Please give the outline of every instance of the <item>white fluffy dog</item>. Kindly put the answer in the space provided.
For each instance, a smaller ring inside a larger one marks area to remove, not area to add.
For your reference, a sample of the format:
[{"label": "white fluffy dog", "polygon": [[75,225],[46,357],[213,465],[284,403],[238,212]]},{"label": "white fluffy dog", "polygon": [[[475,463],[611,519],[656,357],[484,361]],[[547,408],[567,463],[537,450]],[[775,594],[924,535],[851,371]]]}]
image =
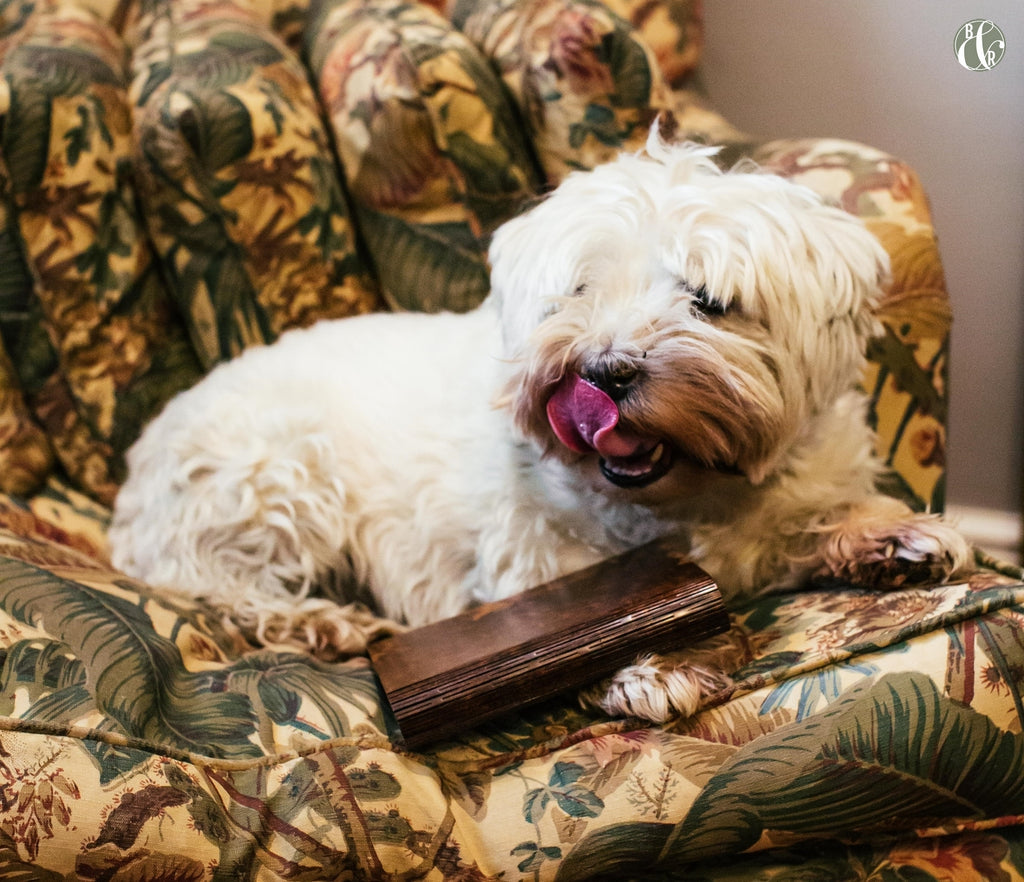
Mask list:
[{"label": "white fluffy dog", "polygon": [[[388,314],[325,322],[241,355],[171,402],[133,447],[109,536],[116,566],[182,597],[201,598],[272,642],[296,643],[328,654],[359,651],[379,624],[355,600],[369,600],[382,614],[416,626],[453,614],[475,602],[503,598],[653,538],[668,536],[714,576],[727,596],[835,578],[878,588],[949,577],[968,566],[970,549],[952,528],[875,491],[878,471],[858,383],[866,341],[878,330],[872,313],[888,271],[885,251],[857,220],[794,183],[757,171],[719,172],[710,149],[666,145],[653,133],[646,151],[570,177],[548,199],[498,230],[492,245],[493,292],[479,309],[467,315]],[[606,689],[605,709],[657,719],[693,712],[716,672],[681,659],[654,657],[622,671]]]}]

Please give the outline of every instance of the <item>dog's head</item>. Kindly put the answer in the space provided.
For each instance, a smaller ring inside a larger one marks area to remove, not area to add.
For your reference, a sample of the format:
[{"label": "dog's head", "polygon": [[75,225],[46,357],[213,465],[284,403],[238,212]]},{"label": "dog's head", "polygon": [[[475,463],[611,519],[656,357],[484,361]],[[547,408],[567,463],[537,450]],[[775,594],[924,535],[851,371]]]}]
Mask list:
[{"label": "dog's head", "polygon": [[801,186],[758,170],[721,172],[713,162],[714,151],[689,145],[668,146],[653,132],[645,151],[569,177],[538,206],[499,229],[491,246],[492,298],[500,309],[506,352],[514,367],[504,400],[520,430],[563,461],[598,463],[604,479],[620,488],[654,488],[693,478],[693,472],[740,475],[757,485],[780,466],[810,420],[857,383],[867,340],[876,330],[873,309],[889,271],[886,253],[859,221]]}]

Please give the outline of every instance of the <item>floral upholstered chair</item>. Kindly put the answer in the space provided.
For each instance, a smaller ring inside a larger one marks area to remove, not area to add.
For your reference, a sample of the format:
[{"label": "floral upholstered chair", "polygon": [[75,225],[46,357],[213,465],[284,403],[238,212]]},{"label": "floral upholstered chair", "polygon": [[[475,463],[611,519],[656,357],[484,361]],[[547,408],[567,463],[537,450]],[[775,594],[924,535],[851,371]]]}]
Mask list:
[{"label": "floral upholstered chair", "polygon": [[590,879],[1024,879],[1024,586],[1012,568],[985,560],[967,582],[926,589],[861,592],[843,586],[764,598],[733,611],[726,641],[735,659],[734,682],[692,717],[661,728],[581,710],[572,694],[413,753],[400,743],[366,658],[331,663],[259,645],[202,607],[170,603],[106,563],[103,525],[124,469],[122,456],[150,415],[216,363],[296,325],[378,309],[470,309],[487,294],[486,244],[494,228],[567,173],[640,146],[655,115],[671,110],[678,136],[720,144],[723,164],[747,157],[812,187],[863,218],[892,255],[893,277],[864,379],[890,491],[922,509],[943,507],[949,307],[926,199],[915,173],[897,159],[859,144],[822,140],[752,141],[706,105],[691,87],[703,33],[697,0],[457,0],[445,9],[394,0],[0,0],[0,598],[0,876],[30,879],[586,880]]}]

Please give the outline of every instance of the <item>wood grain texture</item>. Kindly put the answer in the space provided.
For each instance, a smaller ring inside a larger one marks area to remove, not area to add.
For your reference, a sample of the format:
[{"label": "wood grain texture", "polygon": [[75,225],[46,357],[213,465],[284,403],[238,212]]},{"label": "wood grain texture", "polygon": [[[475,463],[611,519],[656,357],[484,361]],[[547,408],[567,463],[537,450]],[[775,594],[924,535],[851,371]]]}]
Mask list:
[{"label": "wood grain texture", "polygon": [[656,541],[503,601],[478,606],[452,618],[377,641],[370,646],[370,656],[407,746],[418,747],[463,731],[490,718],[598,681],[646,653],[678,650],[727,629],[728,617],[715,581],[700,568]]}]

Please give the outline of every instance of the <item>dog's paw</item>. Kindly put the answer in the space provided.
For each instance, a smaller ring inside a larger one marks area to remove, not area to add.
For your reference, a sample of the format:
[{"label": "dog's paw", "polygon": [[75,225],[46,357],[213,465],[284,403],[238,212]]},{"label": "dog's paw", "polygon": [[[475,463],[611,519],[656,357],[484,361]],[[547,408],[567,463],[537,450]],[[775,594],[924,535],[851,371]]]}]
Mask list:
[{"label": "dog's paw", "polygon": [[907,513],[895,518],[869,511],[855,511],[850,518],[835,526],[825,542],[822,567],[813,576],[819,582],[838,581],[875,589],[892,589],[945,582],[969,572],[974,558],[971,546],[954,528],[934,515]]},{"label": "dog's paw", "polygon": [[657,723],[665,723],[673,719],[692,716],[698,709],[704,698],[720,691],[730,684],[730,678],[721,671],[713,668],[683,663],[659,656],[650,656],[617,672],[614,677],[583,697],[585,702],[595,704],[611,716],[631,716]]},{"label": "dog's paw", "polygon": [[318,658],[329,661],[366,653],[368,644],[375,639],[405,630],[404,626],[376,615],[360,603],[340,605],[328,600],[308,599],[297,603],[289,612],[267,611],[261,615],[256,630],[257,639],[267,647],[295,649],[311,653]]}]

